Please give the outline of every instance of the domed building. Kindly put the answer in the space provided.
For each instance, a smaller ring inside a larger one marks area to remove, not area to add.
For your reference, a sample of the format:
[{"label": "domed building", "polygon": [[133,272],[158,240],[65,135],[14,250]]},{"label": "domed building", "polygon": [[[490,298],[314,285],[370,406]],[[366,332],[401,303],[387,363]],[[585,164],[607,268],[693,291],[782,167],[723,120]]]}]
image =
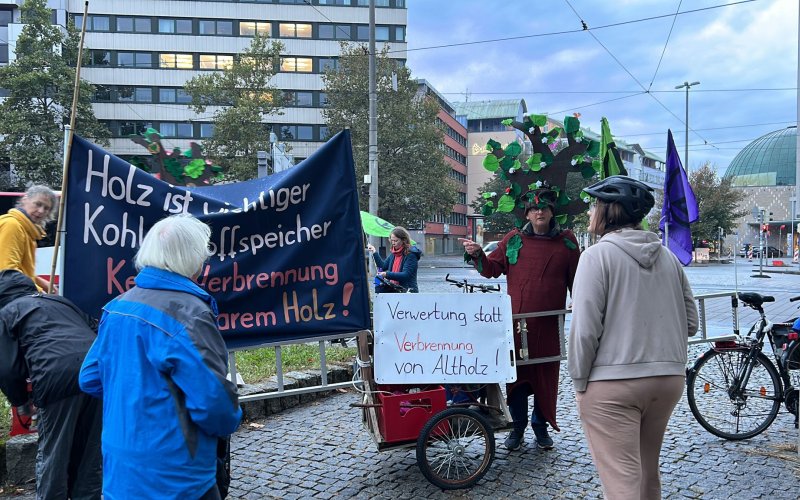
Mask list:
[{"label": "domed building", "polygon": [[748,213],[738,222],[739,244],[749,243],[759,245],[759,229],[758,222],[751,212],[753,208],[758,207],[765,209],[765,224],[769,225],[766,245],[777,247],[786,255],[791,255],[787,236],[791,231],[793,214],[791,199],[795,196],[797,141],[797,128],[793,126],[771,132],[753,141],[738,153],[727,168],[725,175],[733,178],[732,185],[746,191],[746,196],[741,205],[741,209],[747,209]]}]

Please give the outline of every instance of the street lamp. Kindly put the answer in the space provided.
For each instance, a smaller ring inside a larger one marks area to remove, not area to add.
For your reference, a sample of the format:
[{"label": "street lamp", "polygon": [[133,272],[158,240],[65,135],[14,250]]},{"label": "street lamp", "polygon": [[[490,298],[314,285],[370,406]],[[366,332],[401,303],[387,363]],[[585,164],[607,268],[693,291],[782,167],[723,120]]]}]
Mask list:
[{"label": "street lamp", "polygon": [[689,88],[696,85],[701,83],[698,81],[690,83],[686,81],[681,85],[675,86],[675,90],[676,89],[686,88],[685,111],[685,150],[684,161],[685,167],[687,174],[689,173],[688,152],[689,119]]}]

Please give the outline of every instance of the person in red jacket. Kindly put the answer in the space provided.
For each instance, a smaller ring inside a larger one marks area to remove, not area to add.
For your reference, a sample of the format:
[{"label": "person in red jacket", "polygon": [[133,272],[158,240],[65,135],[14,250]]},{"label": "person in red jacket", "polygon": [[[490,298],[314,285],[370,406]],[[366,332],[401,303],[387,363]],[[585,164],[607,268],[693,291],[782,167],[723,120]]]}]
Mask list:
[{"label": "person in red jacket", "polygon": [[[526,206],[525,216],[527,221],[521,229],[515,229],[505,235],[493,252],[487,256],[477,243],[468,239],[462,240],[467,260],[472,262],[481,275],[491,278],[506,274],[508,292],[511,297],[513,314],[517,314],[564,309],[566,304],[567,291],[571,289],[580,254],[576,238],[571,231],[561,229],[554,218],[556,193],[548,188],[536,191]],[[538,447],[549,450],[555,445],[548,432],[548,424],[557,432],[556,411],[559,374],[559,361],[536,364],[517,365],[517,381],[507,385],[507,399],[514,426],[504,444],[507,449],[516,450],[521,447],[528,422],[528,397],[533,395],[533,410],[531,414],[531,424]],[[528,355],[529,359],[561,355],[557,315],[526,319]],[[522,344],[519,332],[515,327],[515,351],[519,354]]]}]

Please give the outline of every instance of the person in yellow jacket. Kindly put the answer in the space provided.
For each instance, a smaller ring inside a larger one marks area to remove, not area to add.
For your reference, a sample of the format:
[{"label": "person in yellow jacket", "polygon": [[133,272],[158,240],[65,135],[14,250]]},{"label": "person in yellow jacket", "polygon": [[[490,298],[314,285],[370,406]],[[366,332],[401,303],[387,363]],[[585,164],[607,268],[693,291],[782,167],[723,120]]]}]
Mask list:
[{"label": "person in yellow jacket", "polygon": [[36,185],[29,188],[25,194],[7,214],[0,216],[0,270],[11,269],[19,271],[32,279],[40,291],[49,292],[49,281],[35,275],[35,254],[37,246],[37,241],[45,236],[45,224],[52,219],[53,211],[56,201],[56,195],[49,187],[42,185]]}]

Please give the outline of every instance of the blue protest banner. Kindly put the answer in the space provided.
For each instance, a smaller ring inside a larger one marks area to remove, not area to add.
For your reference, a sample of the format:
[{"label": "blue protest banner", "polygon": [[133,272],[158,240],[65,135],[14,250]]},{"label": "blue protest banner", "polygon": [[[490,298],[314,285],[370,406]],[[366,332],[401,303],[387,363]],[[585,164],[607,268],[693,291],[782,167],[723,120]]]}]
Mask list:
[{"label": "blue protest banner", "polygon": [[234,184],[190,188],[169,185],[79,137],[74,138],[67,191],[63,281],[63,293],[89,314],[99,315],[104,304],[132,286],[136,271],[132,260],[147,230],[162,217],[177,213],[192,213],[212,227],[211,256],[197,278],[198,284],[218,300],[220,312],[218,324],[229,347],[240,347],[369,329],[369,302],[362,234],[349,132],[344,130],[329,141],[313,155],[291,169],[267,177]]}]

